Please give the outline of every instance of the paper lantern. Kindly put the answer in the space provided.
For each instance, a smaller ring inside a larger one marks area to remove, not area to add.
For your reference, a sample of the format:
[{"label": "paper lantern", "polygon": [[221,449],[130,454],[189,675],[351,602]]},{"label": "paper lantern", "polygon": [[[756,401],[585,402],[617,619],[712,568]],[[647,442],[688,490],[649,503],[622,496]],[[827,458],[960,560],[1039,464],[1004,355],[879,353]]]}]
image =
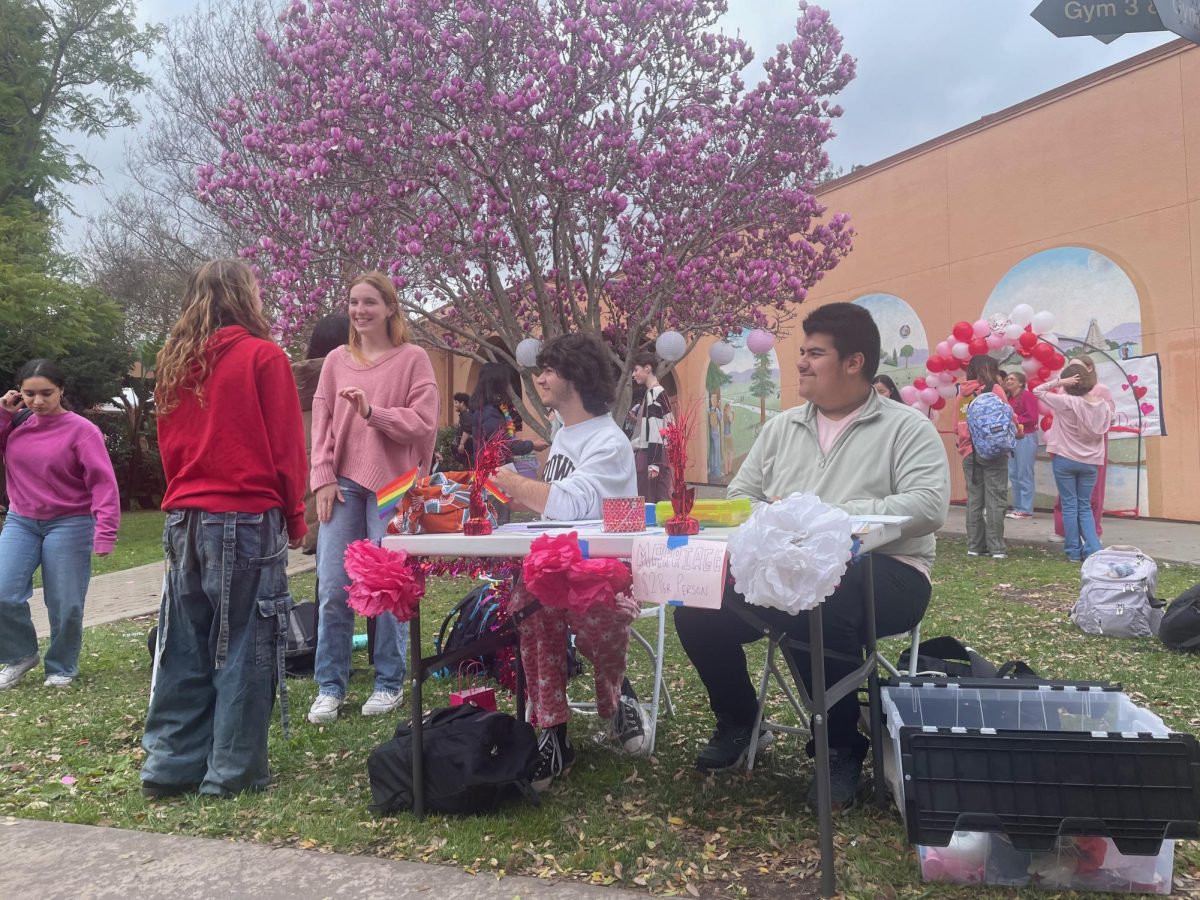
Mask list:
[{"label": "paper lantern", "polygon": [[732,345],[725,341],[720,341],[710,346],[709,351],[709,357],[711,362],[720,367],[728,364],[732,362],[735,356],[735,349]]},{"label": "paper lantern", "polygon": [[656,352],[660,359],[669,362],[679,361],[685,355],[687,343],[683,335],[673,329],[660,334],[655,343]]},{"label": "paper lantern", "polygon": [[515,358],[518,364],[525,368],[531,368],[535,366],[537,358],[541,348],[541,341],[533,337],[524,339],[517,344],[515,351]]},{"label": "paper lantern", "polygon": [[754,355],[765,354],[771,351],[774,346],[775,340],[775,336],[770,332],[763,329],[756,328],[750,332],[746,339],[746,346]]}]

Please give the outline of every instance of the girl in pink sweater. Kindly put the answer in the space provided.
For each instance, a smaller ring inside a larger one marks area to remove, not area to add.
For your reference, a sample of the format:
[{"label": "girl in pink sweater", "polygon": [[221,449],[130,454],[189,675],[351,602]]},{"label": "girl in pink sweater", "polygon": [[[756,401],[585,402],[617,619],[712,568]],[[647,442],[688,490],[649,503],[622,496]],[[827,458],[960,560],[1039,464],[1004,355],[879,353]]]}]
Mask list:
[{"label": "girl in pink sweater", "polygon": [[[436,436],[439,394],[428,353],[408,340],[408,330],[393,283],[385,274],[371,271],[353,280],[349,296],[350,331],[348,345],[337,348],[326,357],[312,406],[311,488],[315,494],[319,527],[317,549],[320,612],[314,674],[320,690],[307,716],[314,725],[335,720],[345,699],[349,677],[354,614],[347,604],[348,577],[344,567],[345,548],[353,541],[365,539],[380,542],[387,524],[378,514],[375,492],[412,468],[427,472]],[[375,688],[361,709],[364,715],[386,714],[400,706],[409,627],[386,613],[377,617],[374,648]]]},{"label": "girl in pink sweater", "polygon": [[91,553],[108,556],[116,539],[120,516],[117,484],[102,434],[94,424],[64,408],[65,377],[56,365],[45,359],[29,361],[18,374],[18,389],[0,396],[0,448],[6,463],[10,508],[0,539],[0,691],[15,686],[39,661],[37,636],[31,619],[32,575],[41,564],[51,633],[45,659],[46,687],[68,687],[78,673],[84,603],[91,574]]}]

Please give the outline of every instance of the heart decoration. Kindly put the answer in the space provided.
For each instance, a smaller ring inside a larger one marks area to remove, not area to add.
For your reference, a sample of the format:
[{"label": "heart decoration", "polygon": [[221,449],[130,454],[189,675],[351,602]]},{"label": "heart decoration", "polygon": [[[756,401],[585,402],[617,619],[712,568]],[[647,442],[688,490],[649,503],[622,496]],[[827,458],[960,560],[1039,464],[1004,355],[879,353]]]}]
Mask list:
[{"label": "heart decoration", "polygon": [[1131,384],[1135,384],[1139,381],[1139,376],[1135,374],[1128,376],[1128,380]]},{"label": "heart decoration", "polygon": [[1135,397],[1140,401],[1148,392],[1148,388],[1144,386],[1138,386],[1133,389]]},{"label": "heart decoration", "polygon": [[1153,404],[1147,403],[1141,403],[1140,408],[1142,413],[1147,415],[1154,411],[1155,408]]},{"label": "heart decoration", "polygon": [[1128,383],[1124,383],[1120,386],[1123,391],[1127,391],[1130,389],[1130,385]]}]

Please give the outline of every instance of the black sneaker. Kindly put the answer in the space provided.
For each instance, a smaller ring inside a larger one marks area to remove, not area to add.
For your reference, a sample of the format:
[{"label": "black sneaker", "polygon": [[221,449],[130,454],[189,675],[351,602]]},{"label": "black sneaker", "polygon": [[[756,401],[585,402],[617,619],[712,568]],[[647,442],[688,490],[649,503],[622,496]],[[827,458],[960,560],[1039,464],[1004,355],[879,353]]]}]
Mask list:
[{"label": "black sneaker", "polygon": [[[830,794],[832,811],[846,810],[854,806],[860,784],[863,759],[849,751],[830,749]],[[808,790],[807,805],[815,814],[818,802],[816,778],[814,778]]]},{"label": "black sneaker", "polygon": [[617,710],[609,725],[609,737],[620,745],[624,752],[634,755],[641,755],[648,747],[642,708],[636,699],[628,696],[621,696],[618,703]]},{"label": "black sneaker", "polygon": [[744,761],[749,749],[752,727],[742,727],[718,725],[707,744],[697,757],[695,763],[697,769],[706,772],[716,772],[736,767]]},{"label": "black sneaker", "polygon": [[539,761],[531,779],[531,785],[535,791],[542,792],[549,788],[555,778],[568,773],[576,759],[576,752],[566,735],[565,725],[545,729],[540,732],[538,745]]}]

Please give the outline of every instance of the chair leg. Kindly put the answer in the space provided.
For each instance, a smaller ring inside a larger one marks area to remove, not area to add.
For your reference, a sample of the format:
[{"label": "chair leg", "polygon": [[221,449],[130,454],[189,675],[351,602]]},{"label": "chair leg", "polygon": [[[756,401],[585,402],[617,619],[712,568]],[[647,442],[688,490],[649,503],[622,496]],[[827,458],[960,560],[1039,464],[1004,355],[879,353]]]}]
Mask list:
[{"label": "chair leg", "polygon": [[746,759],[746,772],[753,772],[758,743],[758,736],[761,730],[765,712],[765,707],[768,685],[774,664],[773,660],[777,642],[772,638],[768,638],[767,655],[760,680],[756,716],[751,734],[750,742]]},{"label": "chair leg", "polygon": [[921,640],[921,624],[919,621],[911,631],[911,644],[908,674],[911,678],[917,675],[918,669],[918,650]]}]

